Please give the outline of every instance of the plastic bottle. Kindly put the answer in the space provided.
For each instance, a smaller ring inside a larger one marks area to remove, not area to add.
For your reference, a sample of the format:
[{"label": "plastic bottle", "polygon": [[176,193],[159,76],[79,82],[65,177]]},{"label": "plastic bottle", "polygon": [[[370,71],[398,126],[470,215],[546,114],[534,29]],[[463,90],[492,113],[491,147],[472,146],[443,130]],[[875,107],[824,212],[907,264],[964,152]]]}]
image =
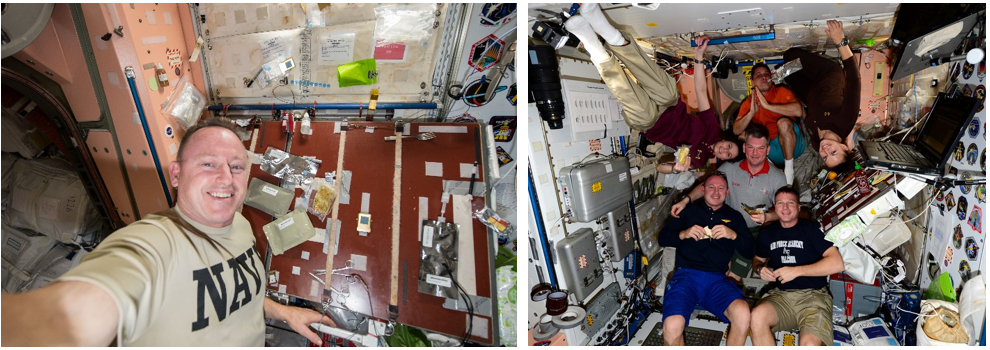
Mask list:
[{"label": "plastic bottle", "polygon": [[166,71],[160,63],[156,63],[156,75],[158,80],[161,87],[167,87],[170,85]]},{"label": "plastic bottle", "polygon": [[857,161],[855,164],[855,180],[857,184],[860,194],[865,195],[871,192],[871,189],[868,181],[862,168]]}]

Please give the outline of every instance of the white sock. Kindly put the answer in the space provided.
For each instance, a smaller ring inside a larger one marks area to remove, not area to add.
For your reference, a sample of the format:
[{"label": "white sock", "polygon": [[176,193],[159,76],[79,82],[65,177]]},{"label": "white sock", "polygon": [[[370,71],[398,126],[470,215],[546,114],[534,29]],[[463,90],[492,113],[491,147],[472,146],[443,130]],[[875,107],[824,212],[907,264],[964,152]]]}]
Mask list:
[{"label": "white sock", "polygon": [[575,15],[566,21],[564,26],[571,34],[576,36],[583,43],[591,58],[592,62],[603,62],[609,58],[609,54],[599,40],[597,35],[588,22],[582,15]]},{"label": "white sock", "polygon": [[792,185],[793,184],[794,174],[794,170],[793,159],[785,159],[784,170],[785,178],[788,185]]},{"label": "white sock", "polygon": [[584,16],[591,25],[595,32],[601,36],[608,44],[617,46],[627,44],[626,40],[618,30],[610,24],[602,12],[598,3],[585,3],[581,5],[580,10],[581,15]]}]

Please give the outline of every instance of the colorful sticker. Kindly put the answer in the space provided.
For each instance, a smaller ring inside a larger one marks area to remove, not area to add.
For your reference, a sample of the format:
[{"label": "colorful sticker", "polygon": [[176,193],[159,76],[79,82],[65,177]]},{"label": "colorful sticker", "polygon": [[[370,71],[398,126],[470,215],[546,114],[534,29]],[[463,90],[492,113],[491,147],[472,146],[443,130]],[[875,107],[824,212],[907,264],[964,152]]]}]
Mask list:
[{"label": "colorful sticker", "polygon": [[939,191],[937,195],[936,196],[936,201],[938,201],[940,202],[944,200],[944,196],[945,197],[943,192]]},{"label": "colorful sticker", "polygon": [[949,192],[946,197],[946,205],[947,209],[951,211],[955,206],[956,204],[953,192]]},{"label": "colorful sticker", "polygon": [[962,231],[961,224],[956,226],[953,230],[953,237],[952,241],[953,245],[956,249],[958,249],[962,248],[963,240],[963,235]]},{"label": "colorful sticker", "polygon": [[496,64],[500,60],[505,42],[492,34],[491,34],[472,45],[470,52],[469,65],[480,72],[486,70]]},{"label": "colorful sticker", "polygon": [[950,77],[950,82],[952,83],[956,83],[961,70],[961,66],[959,63],[955,63],[951,68]]},{"label": "colorful sticker", "polygon": [[972,75],[974,73],[975,67],[973,64],[967,62],[963,65],[962,70],[962,75],[964,80],[968,80]]},{"label": "colorful sticker", "polygon": [[981,169],[985,175],[986,172],[986,165],[985,148],[981,153]]},{"label": "colorful sticker", "polygon": [[963,282],[964,282],[968,281],[971,277],[971,269],[969,263],[965,260],[960,260],[959,267],[959,275]]},{"label": "colorful sticker", "polygon": [[979,205],[974,205],[967,222],[973,230],[977,232],[982,234],[982,210]]},{"label": "colorful sticker", "polygon": [[969,84],[965,84],[962,89],[960,93],[964,96],[972,96],[973,92],[974,94],[974,89],[972,85]]},{"label": "colorful sticker", "polygon": [[978,77],[981,83],[982,82],[983,82],[985,78],[986,74],[986,60],[982,60],[980,64],[978,71]]},{"label": "colorful sticker", "polygon": [[986,92],[985,91],[985,87],[984,85],[981,85],[977,86],[973,93],[973,97],[974,97],[980,100],[980,104],[979,102],[978,107],[977,113],[978,112],[982,111],[985,106],[984,104]]},{"label": "colorful sticker", "polygon": [[508,89],[507,93],[506,98],[508,101],[512,106],[516,106],[517,104],[517,86],[514,82]]},{"label": "colorful sticker", "polygon": [[[462,98],[469,106],[478,107],[485,105],[491,101],[485,98],[486,91],[490,85],[485,76],[483,76],[479,79],[471,83],[464,89]],[[495,91],[496,93],[508,89],[503,86],[498,86]]]},{"label": "colorful sticker", "polygon": [[[964,184],[963,185],[959,185],[959,187],[963,195],[969,194],[972,188],[972,185]],[[968,177],[963,177],[966,178]]]},{"label": "colorful sticker", "polygon": [[490,118],[489,123],[493,128],[494,136],[494,140],[497,142],[508,142],[512,140],[516,131],[516,116],[497,116]]},{"label": "colorful sticker", "polygon": [[967,155],[966,157],[968,166],[969,165],[973,165],[976,163],[979,153],[979,151],[976,144],[975,143],[971,143],[969,147],[967,149]]},{"label": "colorful sticker", "polygon": [[974,118],[970,123],[968,129],[967,129],[969,137],[975,138],[979,133],[980,122],[978,118]]},{"label": "colorful sticker", "polygon": [[965,147],[962,142],[958,143],[958,144],[954,153],[954,157],[956,161],[960,161],[963,159],[965,151]]},{"label": "colorful sticker", "polygon": [[480,23],[485,26],[492,26],[504,24],[511,20],[510,15],[516,10],[517,4],[513,3],[487,3],[483,8],[479,14],[480,18]]},{"label": "colorful sticker", "polygon": [[501,146],[497,146],[496,148],[498,159],[500,165],[505,165],[513,161],[513,159]]},{"label": "colorful sticker", "polygon": [[986,188],[985,184],[981,184],[977,186],[975,193],[976,197],[980,203],[985,203],[986,195]]},{"label": "colorful sticker", "polygon": [[950,266],[950,265],[953,260],[954,251],[951,246],[946,246],[944,257],[943,260],[943,265],[946,267]]},{"label": "colorful sticker", "polygon": [[957,212],[957,216],[959,220],[965,220],[966,218],[966,212],[968,208],[968,201],[966,197],[964,196],[960,196],[958,200],[958,203],[956,211]]},{"label": "colorful sticker", "polygon": [[602,187],[602,185],[600,181],[592,184],[592,192],[595,193],[601,191]]},{"label": "colorful sticker", "polygon": [[967,237],[965,243],[965,253],[968,259],[974,261],[977,259],[980,248],[975,239],[971,237]]}]

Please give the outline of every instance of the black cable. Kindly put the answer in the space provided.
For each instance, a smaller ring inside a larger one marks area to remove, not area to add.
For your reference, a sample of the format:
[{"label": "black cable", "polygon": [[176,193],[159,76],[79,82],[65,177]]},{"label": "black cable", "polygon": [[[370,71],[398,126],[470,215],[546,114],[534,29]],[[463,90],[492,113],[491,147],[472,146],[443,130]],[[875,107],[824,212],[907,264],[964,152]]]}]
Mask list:
[{"label": "black cable", "polygon": [[458,290],[463,296],[466,302],[467,302],[469,319],[468,326],[464,336],[462,338],[461,345],[462,347],[466,346],[466,342],[469,336],[473,329],[474,307],[469,295],[457,281],[455,277],[452,275],[452,271],[446,263],[442,263],[445,268],[448,275],[454,283]]}]

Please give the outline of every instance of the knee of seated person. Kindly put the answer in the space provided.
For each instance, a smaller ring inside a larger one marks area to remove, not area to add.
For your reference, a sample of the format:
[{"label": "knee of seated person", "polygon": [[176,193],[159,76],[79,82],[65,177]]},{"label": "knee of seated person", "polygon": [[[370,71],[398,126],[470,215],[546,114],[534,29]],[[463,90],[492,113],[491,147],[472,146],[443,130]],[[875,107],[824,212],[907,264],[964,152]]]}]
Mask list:
[{"label": "knee of seated person", "polygon": [[727,318],[733,323],[748,323],[751,318],[751,313],[748,304],[740,299],[741,302],[732,302],[727,309]]},{"label": "knee of seated person", "polygon": [[770,326],[769,321],[771,317],[771,313],[775,313],[776,311],[772,306],[768,308],[766,307],[758,307],[760,306],[754,308],[751,312],[750,319],[751,329],[769,328]]},{"label": "knee of seated person", "polygon": [[823,341],[813,334],[809,333],[804,333],[799,335],[799,342],[798,340],[800,346],[817,346],[824,345]]},{"label": "knee of seated person", "polygon": [[679,315],[671,316],[663,320],[663,326],[662,324],[663,333],[665,337],[669,335],[673,337],[679,336],[683,331],[685,327],[685,321],[684,317]]},{"label": "knee of seated person", "polygon": [[793,127],[794,123],[791,119],[784,117],[780,117],[782,118],[777,119],[776,123],[778,128],[778,133],[783,134],[793,135],[794,133]]}]

